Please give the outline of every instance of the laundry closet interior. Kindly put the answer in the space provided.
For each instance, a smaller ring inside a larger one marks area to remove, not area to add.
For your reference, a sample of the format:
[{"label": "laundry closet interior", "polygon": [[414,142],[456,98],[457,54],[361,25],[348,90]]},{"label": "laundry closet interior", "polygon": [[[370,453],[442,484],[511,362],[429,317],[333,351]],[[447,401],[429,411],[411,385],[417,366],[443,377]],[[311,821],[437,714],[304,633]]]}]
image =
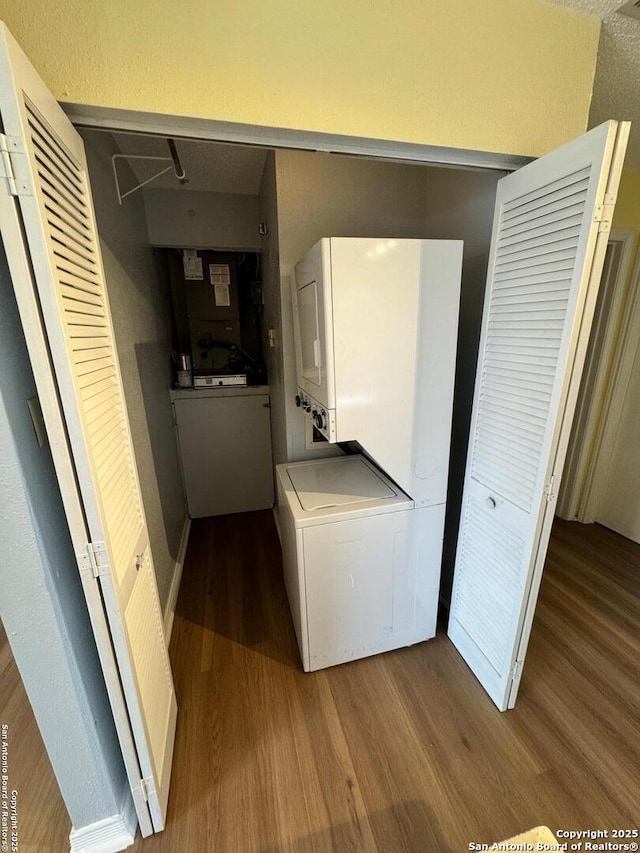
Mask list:
[{"label": "laundry closet interior", "polygon": [[[496,185],[505,172],[495,169],[456,169],[354,156],[177,139],[176,150],[185,178],[178,180],[166,138],[83,129],[109,298],[162,609],[166,610],[172,593],[172,576],[187,513],[193,518],[269,509],[276,501],[274,466],[352,453],[354,447],[329,443],[296,405],[297,392],[292,293],[296,264],[320,239],[330,237],[378,238],[384,242],[413,239],[464,241],[459,315],[448,335],[452,358],[457,354],[449,503],[441,598],[449,597],[470,416]],[[383,338],[377,344],[385,362],[383,383],[401,382],[408,369],[391,341]],[[178,354],[189,355],[194,387],[179,387]],[[371,311],[364,298],[352,317],[354,334]],[[382,299],[394,303],[394,283],[390,280]],[[458,346],[450,343],[458,325]],[[169,170],[137,189],[157,172]]]},{"label": "laundry closet interior", "polygon": [[[197,668],[177,667],[175,689],[168,649],[176,613],[181,613],[179,637],[190,628],[188,602],[199,588],[206,639],[216,636],[211,607],[224,622],[224,590],[238,593],[231,620],[250,634],[263,572],[277,572],[269,596],[284,593],[271,631],[288,642],[294,628],[300,657],[287,657],[286,669],[295,679],[316,683],[301,673],[348,663],[434,638],[439,603],[450,606],[447,634],[500,711],[515,706],[569,433],[629,130],[628,123],[608,122],[532,163],[468,152],[454,169],[440,150],[440,165],[391,161],[382,143],[365,145],[375,156],[230,143],[187,139],[175,133],[116,132],[102,119],[79,135],[16,46],[10,45],[25,81],[10,93],[7,134],[29,153],[15,157],[18,176],[28,157],[29,173],[0,206],[11,274],[75,557],[127,776],[127,822],[135,813],[143,838],[166,827],[174,741],[180,701],[199,685]],[[226,556],[244,535],[240,563]],[[203,569],[208,575],[204,594],[196,578]],[[38,406],[28,408],[38,435]]]}]

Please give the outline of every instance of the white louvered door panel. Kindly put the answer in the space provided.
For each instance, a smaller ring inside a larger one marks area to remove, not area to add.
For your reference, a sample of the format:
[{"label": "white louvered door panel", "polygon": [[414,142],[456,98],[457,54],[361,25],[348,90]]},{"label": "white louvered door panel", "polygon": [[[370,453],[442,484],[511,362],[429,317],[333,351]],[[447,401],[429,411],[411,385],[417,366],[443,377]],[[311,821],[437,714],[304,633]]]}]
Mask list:
[{"label": "white louvered door panel", "polygon": [[515,703],[553,517],[554,500],[561,473],[604,256],[604,252],[628,134],[628,124],[609,122],[501,180],[498,186],[481,337],[448,634],[501,711]]},{"label": "white louvered door panel", "polygon": [[[57,413],[52,405],[44,412],[48,430],[64,432],[66,446],[51,446],[60,479],[66,466],[73,471],[74,485],[60,483],[81,572],[98,574],[102,601],[98,612],[95,595],[86,596],[95,632],[105,621],[112,650],[106,648],[103,636],[97,642],[142,835],[164,828],[176,721],[176,700],[164,635],[152,559],[118,363],[82,141],[6,29],[2,27],[0,53],[0,111],[18,179],[18,202],[4,196],[10,185],[2,187],[3,222],[21,227],[24,240],[4,241],[25,329],[40,324],[40,336],[26,334],[39,391],[54,387],[59,401]],[[70,519],[84,516],[84,533]],[[20,272],[29,266],[33,274],[27,278]],[[42,347],[49,351],[46,363],[42,360]]]}]

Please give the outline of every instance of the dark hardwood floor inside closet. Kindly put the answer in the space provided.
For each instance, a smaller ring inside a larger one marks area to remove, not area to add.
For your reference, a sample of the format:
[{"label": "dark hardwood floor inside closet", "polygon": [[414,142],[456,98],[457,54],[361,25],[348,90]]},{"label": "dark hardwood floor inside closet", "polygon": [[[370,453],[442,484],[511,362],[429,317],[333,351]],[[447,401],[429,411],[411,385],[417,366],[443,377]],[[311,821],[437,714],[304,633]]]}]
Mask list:
[{"label": "dark hardwood floor inside closet", "polygon": [[135,842],[136,853],[179,853],[310,853],[354,851],[377,853],[441,853],[469,850],[469,842],[494,842],[542,823],[556,829],[637,828],[640,809],[640,547],[603,528],[556,521],[517,707],[500,715],[443,633],[427,643],[311,674],[302,672],[282,579],[279,544],[270,511],[194,521],[170,648],[179,706],[178,724],[167,828],[161,835]]}]

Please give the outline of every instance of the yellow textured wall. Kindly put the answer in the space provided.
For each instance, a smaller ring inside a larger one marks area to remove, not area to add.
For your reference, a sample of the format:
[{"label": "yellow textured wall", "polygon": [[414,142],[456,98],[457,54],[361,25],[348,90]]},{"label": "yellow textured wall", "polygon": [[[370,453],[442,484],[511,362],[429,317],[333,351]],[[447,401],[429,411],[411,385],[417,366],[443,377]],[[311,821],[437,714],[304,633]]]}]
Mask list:
[{"label": "yellow textured wall", "polygon": [[539,155],[583,131],[587,123],[599,33],[599,20],[538,0],[403,0],[396,3],[377,0],[183,0],[0,0],[0,13],[58,99],[78,103],[530,155]]},{"label": "yellow textured wall", "polygon": [[613,223],[613,228],[640,230],[640,169],[624,169],[615,209]]},{"label": "yellow textured wall", "polygon": [[629,229],[635,232],[631,267],[625,282],[619,282],[620,286],[626,287],[635,270],[640,252],[640,169],[625,169],[623,172],[618,194],[612,225],[613,229]]}]

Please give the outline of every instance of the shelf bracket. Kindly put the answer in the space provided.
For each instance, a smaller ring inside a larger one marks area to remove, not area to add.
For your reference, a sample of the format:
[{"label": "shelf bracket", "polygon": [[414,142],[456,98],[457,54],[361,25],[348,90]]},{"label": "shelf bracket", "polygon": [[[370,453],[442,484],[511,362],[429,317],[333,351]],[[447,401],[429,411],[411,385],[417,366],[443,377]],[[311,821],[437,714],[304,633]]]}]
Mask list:
[{"label": "shelf bracket", "polygon": [[[169,157],[149,155],[140,155],[114,154],[111,158],[113,172],[119,204],[122,205],[123,200],[128,196],[147,185],[169,171],[173,170],[175,176],[179,183],[183,185],[187,183],[186,173],[180,161],[175,142],[173,139],[167,139],[170,153]],[[166,163],[170,164],[145,180],[123,193],[121,189],[117,166],[119,160],[131,161],[138,160],[142,160]]]},{"label": "shelf bracket", "polygon": [[[113,154],[111,160],[119,204],[122,205],[123,200],[127,197],[150,183],[169,171],[173,169],[173,162],[172,158],[168,157],[136,155]],[[141,160],[167,162],[170,164],[149,178],[123,193],[122,194],[117,167],[117,160],[123,160],[127,161],[134,160]]]}]

